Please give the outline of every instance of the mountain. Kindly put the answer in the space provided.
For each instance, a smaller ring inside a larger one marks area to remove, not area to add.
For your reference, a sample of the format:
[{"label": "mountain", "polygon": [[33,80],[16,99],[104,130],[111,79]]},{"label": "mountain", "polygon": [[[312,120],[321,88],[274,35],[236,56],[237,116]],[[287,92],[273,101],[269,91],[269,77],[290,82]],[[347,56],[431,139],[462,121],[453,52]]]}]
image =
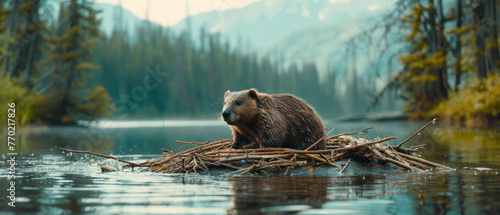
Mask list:
[{"label": "mountain", "polygon": [[[132,42],[137,40],[137,36],[136,31],[140,26],[144,26],[145,23],[147,23],[151,26],[157,27],[161,26],[159,24],[147,21],[139,18],[130,11],[119,6],[120,5],[105,3],[94,3],[93,5],[94,9],[102,11],[97,16],[101,21],[100,27],[101,33],[105,34],[108,36],[110,36],[115,28],[122,30],[126,33],[130,40]],[[52,17],[49,17],[49,19],[57,20],[60,8],[60,1],[50,0],[48,3],[48,14],[52,14]]]},{"label": "mountain", "polygon": [[[346,42],[364,30],[376,23],[381,12],[392,7],[395,0],[314,0],[310,1],[296,0],[261,0],[237,9],[229,9],[222,11],[215,10],[186,18],[172,27],[173,32],[180,33],[190,27],[193,41],[197,45],[200,35],[200,29],[204,28],[211,33],[220,33],[222,37],[230,41],[232,47],[237,47],[244,51],[255,52],[262,56],[267,55],[283,62],[285,66],[295,63],[299,65],[303,62],[315,62],[321,75],[326,73],[328,64],[342,76],[342,72],[347,70],[349,57],[346,52]],[[100,28],[102,32],[109,36],[115,27],[119,29],[125,29],[131,42],[137,41],[136,29],[148,22],[151,26],[160,27],[159,24],[149,22],[139,18],[129,11],[115,4],[101,3],[95,3],[94,7],[102,12],[98,15],[102,21]],[[371,56],[362,53],[370,51],[370,47],[359,45],[356,58],[358,75],[367,74],[373,76],[376,72],[371,63],[381,50],[371,50]],[[387,72],[398,66],[394,62],[390,65],[381,65],[379,71]],[[59,5],[58,1],[49,1],[54,9],[54,14],[58,14]],[[391,46],[390,49],[396,50],[401,46]],[[389,61],[389,56],[383,56],[385,62]]]},{"label": "mountain", "polygon": [[[112,32],[115,27],[118,29],[124,30],[133,41],[136,37],[136,30],[139,26],[143,25],[146,20],[141,19],[136,16],[128,10],[125,9],[119,6],[114,4],[102,3],[96,3],[94,7],[95,8],[102,11],[98,16],[99,19],[101,19],[101,23],[100,28],[102,33],[104,33],[109,36]],[[157,24],[149,22],[152,25],[157,25]],[[123,20],[120,22],[119,20]]]},{"label": "mountain", "polygon": [[[274,44],[265,48],[258,50],[259,55],[273,56],[286,66],[293,64],[300,64],[303,62],[315,62],[321,74],[324,74],[328,69],[336,71],[338,77],[345,77],[344,72],[348,70],[352,71],[353,63],[355,63],[357,74],[367,77],[373,77],[378,74],[383,77],[398,66],[397,61],[393,60],[391,63],[387,63],[394,53],[401,48],[402,43],[399,42],[403,36],[401,35],[392,35],[388,40],[391,46],[387,47],[376,47],[376,42],[370,44],[363,38],[358,39],[355,44],[350,46],[348,43],[354,37],[359,36],[362,31],[375,24],[380,14],[372,14],[344,20],[335,24],[326,24],[319,26],[305,28],[289,33]],[[375,38],[382,33],[376,30],[371,36]],[[379,61],[384,64],[373,65]],[[352,51],[355,51],[355,56],[352,55]]]},{"label": "mountain", "polygon": [[369,0],[315,0],[311,1],[293,0],[262,0],[253,3],[242,8],[219,11],[212,11],[196,15],[185,19],[173,26],[174,31],[179,32],[190,28],[192,36],[195,42],[199,37],[199,29],[203,27],[209,32],[214,33],[218,32],[223,36],[227,37],[233,46],[237,43],[240,48],[244,40],[250,43],[250,49],[257,49],[272,45],[291,32],[313,26],[338,23],[351,18],[363,16],[371,14],[373,10],[385,8],[392,5],[395,0],[381,0],[377,1]]}]

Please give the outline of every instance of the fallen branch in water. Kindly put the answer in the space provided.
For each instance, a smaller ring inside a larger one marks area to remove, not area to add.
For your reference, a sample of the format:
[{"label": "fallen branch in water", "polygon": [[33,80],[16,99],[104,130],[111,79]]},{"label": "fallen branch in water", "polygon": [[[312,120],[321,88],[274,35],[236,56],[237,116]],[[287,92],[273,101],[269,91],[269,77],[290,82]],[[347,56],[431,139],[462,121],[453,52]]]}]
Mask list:
[{"label": "fallen branch in water", "polygon": [[63,153],[67,152],[78,153],[84,154],[88,154],[100,157],[112,159],[116,160],[120,162],[126,163],[133,166],[140,167],[146,167],[135,163],[124,160],[119,159],[113,156],[110,156],[96,153],[88,151],[83,151],[73,150],[69,149],[59,148]]}]

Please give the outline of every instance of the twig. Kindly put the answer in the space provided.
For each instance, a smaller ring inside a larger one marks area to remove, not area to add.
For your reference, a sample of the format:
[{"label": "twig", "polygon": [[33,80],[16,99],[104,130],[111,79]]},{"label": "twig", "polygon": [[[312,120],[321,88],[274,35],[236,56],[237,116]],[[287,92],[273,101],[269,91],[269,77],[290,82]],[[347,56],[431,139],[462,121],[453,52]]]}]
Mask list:
[{"label": "twig", "polygon": [[422,144],[418,145],[412,146],[408,149],[413,150],[414,150],[422,148],[426,146],[428,144]]},{"label": "twig", "polygon": [[406,160],[410,165],[415,166],[420,169],[423,170],[433,169],[431,168],[433,167],[425,165],[416,161],[410,160],[408,160],[410,159]]},{"label": "twig", "polygon": [[363,133],[367,130],[372,129],[372,127],[371,127],[358,131],[352,132],[348,132],[344,133],[331,136],[326,139],[331,139],[341,136],[345,136],[358,133]]},{"label": "twig", "polygon": [[326,138],[324,137],[321,138],[313,144],[304,150],[304,151],[308,151],[309,149],[313,147],[320,142]]},{"label": "twig", "polygon": [[384,127],[384,125],[382,125],[382,127],[380,131],[377,136],[378,139]]},{"label": "twig", "polygon": [[326,137],[327,136],[336,129],[334,128],[333,128],[328,132],[326,133]]},{"label": "twig", "polygon": [[209,163],[216,166],[222,166],[237,170],[241,170],[241,168],[228,164],[219,162],[215,162],[217,163]]},{"label": "twig", "polygon": [[249,168],[243,168],[232,172],[226,173],[228,174],[232,174],[240,172],[244,172],[241,174],[243,174],[248,171],[249,171],[251,167],[247,167]]},{"label": "twig", "polygon": [[77,153],[88,154],[101,157],[117,160],[117,161],[129,164],[133,166],[139,167],[143,167],[143,165],[138,164],[131,162],[119,159],[113,156],[110,156],[96,153],[88,151],[80,151],[68,149],[60,148],[58,149],[62,151],[63,152],[70,152]]},{"label": "twig", "polygon": [[394,147],[399,148],[401,147],[401,146],[412,138],[416,135],[423,131],[425,128],[434,123],[438,120],[438,118],[434,118],[434,119],[425,125],[416,132],[409,137],[407,139],[400,143],[396,146]]},{"label": "twig", "polygon": [[347,163],[345,165],[340,172],[341,173],[346,169],[351,160],[350,158]]},{"label": "twig", "polygon": [[305,156],[321,162],[323,162],[335,167],[340,167],[340,166],[327,160],[320,158],[310,154],[302,154]]},{"label": "twig", "polygon": [[379,158],[385,161],[386,156],[382,155],[381,151],[380,153],[378,148],[371,149],[371,151]]},{"label": "twig", "polygon": [[267,155],[257,156],[253,155],[239,156],[233,157],[229,159],[221,160],[222,161],[226,161],[224,162],[230,161],[247,160],[256,160],[269,159],[281,157],[283,158],[291,156],[288,154],[284,155]]},{"label": "twig", "polygon": [[392,159],[393,158],[386,157],[386,161],[390,162],[394,164],[405,168],[411,171],[412,172],[414,171],[412,167],[399,161]]},{"label": "twig", "polygon": [[201,167],[199,167],[207,172],[210,172],[208,168],[206,167],[204,163],[201,159],[197,154],[194,155],[195,159],[197,158],[200,162],[202,166],[203,164],[203,167],[206,169],[204,169]]},{"label": "twig", "polygon": [[[316,145],[323,140],[327,141],[326,140],[327,136],[324,136],[321,138],[313,144],[304,150],[305,151],[307,151]],[[327,135],[334,131],[334,127],[333,129],[329,131],[326,135]]]},{"label": "twig", "polygon": [[[393,150],[391,152],[389,149],[385,149],[383,150],[386,154],[390,156],[390,158],[396,158],[394,159],[406,165],[411,166],[404,160],[406,159],[404,159],[400,156],[397,154],[393,154],[397,152],[394,148],[391,147],[393,146],[389,146],[389,148]],[[412,171],[413,173],[413,168]]]},{"label": "twig", "polygon": [[354,146],[341,148],[337,149],[332,150],[336,152],[351,150],[360,148],[373,144],[383,142],[389,140],[396,139],[396,137],[394,135],[393,137],[389,137],[382,139],[374,141],[372,141],[362,144]]},{"label": "twig", "polygon": [[321,154],[319,154],[321,157],[327,161],[329,161],[329,160],[325,155]]},{"label": "twig", "polygon": [[[338,153],[334,156],[331,157],[331,160],[333,160],[341,157],[345,155],[345,152],[341,152],[343,153]],[[332,149],[332,154],[334,152]]]},{"label": "twig", "polygon": [[416,161],[439,169],[449,169],[450,167],[445,166],[432,162],[428,161],[424,159],[413,156],[407,155],[403,153],[397,152],[395,152],[399,155],[408,159]]},{"label": "twig", "polygon": [[176,141],[176,143],[185,144],[196,144],[201,145],[204,144],[196,141],[191,142],[183,141]]},{"label": "twig", "polygon": [[192,148],[190,149],[176,154],[161,161],[157,162],[157,164],[162,164],[167,162],[172,159],[181,155],[187,154],[187,153],[201,149],[205,147],[206,148],[217,146],[217,144],[225,144],[226,142],[233,141],[229,139],[225,139],[223,140],[217,141],[207,144],[206,144]]}]

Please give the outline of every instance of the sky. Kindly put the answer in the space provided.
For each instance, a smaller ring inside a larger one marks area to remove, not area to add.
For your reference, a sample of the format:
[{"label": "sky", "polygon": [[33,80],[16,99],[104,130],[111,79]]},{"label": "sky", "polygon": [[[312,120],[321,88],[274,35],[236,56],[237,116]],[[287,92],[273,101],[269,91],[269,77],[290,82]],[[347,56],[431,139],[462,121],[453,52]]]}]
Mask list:
[{"label": "sky", "polygon": [[133,14],[142,19],[146,19],[146,12],[149,3],[149,20],[164,26],[172,26],[186,17],[187,17],[186,8],[186,3],[189,4],[189,13],[191,16],[197,14],[214,10],[223,10],[240,8],[259,0],[97,0],[94,2],[105,3],[118,4],[121,2],[122,7],[132,12]]}]

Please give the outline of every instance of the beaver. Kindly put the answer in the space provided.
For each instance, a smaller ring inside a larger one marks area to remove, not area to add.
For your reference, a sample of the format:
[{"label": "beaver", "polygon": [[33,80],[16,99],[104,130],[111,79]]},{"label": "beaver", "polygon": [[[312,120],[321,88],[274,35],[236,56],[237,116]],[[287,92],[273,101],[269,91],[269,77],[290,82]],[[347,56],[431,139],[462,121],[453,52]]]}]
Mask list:
[{"label": "beaver", "polygon": [[250,89],[236,92],[230,92],[229,90],[225,93],[223,110],[221,114],[224,121],[228,124],[231,129],[234,142],[232,147],[237,149],[242,148],[258,147],[263,148],[290,148],[303,150],[319,141],[311,150],[326,149],[325,132],[325,127],[321,119],[316,113],[313,108],[300,99],[290,94],[271,94],[261,93],[254,89]]}]

